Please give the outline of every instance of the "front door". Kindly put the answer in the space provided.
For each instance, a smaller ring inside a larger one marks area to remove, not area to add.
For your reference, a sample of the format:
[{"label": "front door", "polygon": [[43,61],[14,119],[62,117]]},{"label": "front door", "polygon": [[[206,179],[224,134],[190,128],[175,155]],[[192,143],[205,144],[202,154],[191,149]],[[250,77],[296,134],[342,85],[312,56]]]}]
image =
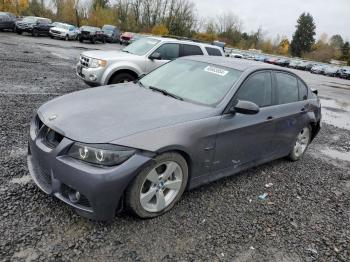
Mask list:
[{"label": "front door", "polygon": [[160,54],[160,58],[159,60],[155,59],[151,60],[150,58],[149,60],[146,69],[148,73],[168,62],[179,57],[179,48],[180,50],[179,44],[173,43],[165,43],[156,49],[153,53],[158,53]]},{"label": "front door", "polygon": [[218,128],[218,133],[216,143],[215,161],[213,163],[213,172],[233,170],[263,159],[267,159],[274,154],[275,149],[272,143],[275,129],[273,118],[276,109],[273,105],[273,96],[271,76],[271,71],[260,71],[249,76],[239,89],[234,97],[234,101],[241,100],[250,101],[255,103],[260,107],[260,111],[254,115],[249,115],[237,113],[233,114],[227,114],[223,115]]}]

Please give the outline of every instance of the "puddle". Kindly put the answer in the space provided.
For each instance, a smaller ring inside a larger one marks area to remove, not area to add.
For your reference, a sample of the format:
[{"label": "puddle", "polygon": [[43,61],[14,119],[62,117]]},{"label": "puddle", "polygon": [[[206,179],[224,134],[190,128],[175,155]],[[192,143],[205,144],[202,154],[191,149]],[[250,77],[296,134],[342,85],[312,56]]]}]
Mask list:
[{"label": "puddle", "polygon": [[350,152],[343,152],[329,148],[326,148],[321,150],[321,153],[333,159],[337,159],[338,160],[350,162]]},{"label": "puddle", "polygon": [[28,184],[32,179],[30,175],[28,175],[18,178],[13,178],[10,182],[10,183],[24,185]]},{"label": "puddle", "polygon": [[350,130],[350,104],[345,102],[343,102],[336,100],[325,99],[321,99],[322,111],[322,117],[324,122],[340,128]]}]

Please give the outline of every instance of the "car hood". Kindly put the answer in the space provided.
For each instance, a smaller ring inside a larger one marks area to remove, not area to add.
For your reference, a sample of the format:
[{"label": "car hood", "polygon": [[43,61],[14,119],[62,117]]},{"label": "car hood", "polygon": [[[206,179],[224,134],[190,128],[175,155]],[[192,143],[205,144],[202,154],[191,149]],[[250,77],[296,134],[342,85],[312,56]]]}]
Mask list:
[{"label": "car hood", "polygon": [[108,60],[119,59],[127,59],[138,58],[139,56],[125,52],[117,50],[102,51],[98,51],[94,50],[96,51],[87,51],[82,53],[83,56],[85,56],[93,58]]},{"label": "car hood", "polygon": [[50,30],[52,30],[57,31],[63,33],[61,32],[65,33],[69,31],[67,30],[62,28],[56,27],[51,27]]},{"label": "car hood", "polygon": [[61,134],[73,140],[88,143],[107,143],[120,138],[146,131],[200,119],[216,115],[216,109],[174,99],[132,83],[123,84],[94,88],[76,92],[53,99],[40,107],[38,113],[41,120],[49,127]]}]

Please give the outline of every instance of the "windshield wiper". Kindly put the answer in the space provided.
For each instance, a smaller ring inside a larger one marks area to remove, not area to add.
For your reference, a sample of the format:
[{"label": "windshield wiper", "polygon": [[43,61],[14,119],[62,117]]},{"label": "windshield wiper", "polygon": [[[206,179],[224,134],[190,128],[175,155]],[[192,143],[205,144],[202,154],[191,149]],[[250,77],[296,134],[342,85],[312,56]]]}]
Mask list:
[{"label": "windshield wiper", "polygon": [[149,86],[149,89],[162,93],[164,95],[169,96],[176,99],[183,101],[183,98],[174,94],[171,93],[163,89],[158,88],[151,86]]}]

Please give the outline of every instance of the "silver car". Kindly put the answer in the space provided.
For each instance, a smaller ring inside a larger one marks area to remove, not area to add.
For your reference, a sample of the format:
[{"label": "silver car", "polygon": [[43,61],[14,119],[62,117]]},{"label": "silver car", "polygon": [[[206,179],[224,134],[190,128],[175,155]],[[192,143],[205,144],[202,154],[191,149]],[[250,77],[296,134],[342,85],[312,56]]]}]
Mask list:
[{"label": "silver car", "polygon": [[88,51],[81,54],[79,63],[77,64],[76,71],[78,76],[89,85],[94,86],[105,85],[133,81],[141,75],[146,74],[164,64],[179,57],[194,55],[215,56],[224,56],[223,50],[219,47],[207,44],[190,41],[159,37],[146,37],[136,41],[120,51]]}]

